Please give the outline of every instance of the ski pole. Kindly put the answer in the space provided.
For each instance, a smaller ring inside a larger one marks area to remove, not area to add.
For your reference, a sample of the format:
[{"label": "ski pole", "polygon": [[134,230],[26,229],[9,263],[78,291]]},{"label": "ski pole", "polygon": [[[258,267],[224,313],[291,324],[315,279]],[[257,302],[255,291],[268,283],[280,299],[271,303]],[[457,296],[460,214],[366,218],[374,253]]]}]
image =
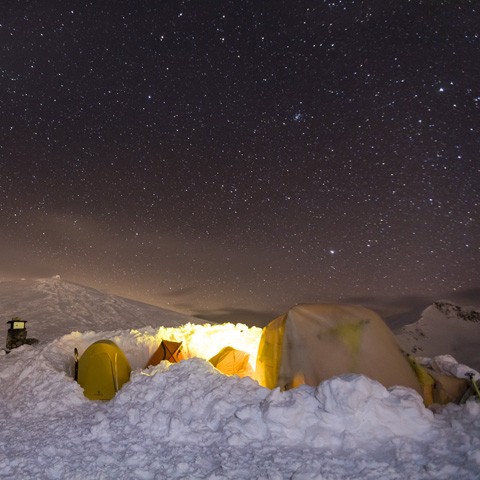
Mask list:
[{"label": "ski pole", "polygon": [[472,372],[467,372],[465,375],[469,378],[478,397],[480,400],[480,391],[476,381],[474,381],[474,373]]}]

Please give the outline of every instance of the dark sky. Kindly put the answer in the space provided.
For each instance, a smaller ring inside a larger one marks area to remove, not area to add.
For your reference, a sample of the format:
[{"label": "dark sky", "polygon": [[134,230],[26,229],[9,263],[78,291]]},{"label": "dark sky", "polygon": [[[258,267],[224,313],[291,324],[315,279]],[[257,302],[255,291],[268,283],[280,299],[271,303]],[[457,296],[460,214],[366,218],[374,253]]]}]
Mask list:
[{"label": "dark sky", "polygon": [[246,317],[271,317],[298,302],[347,301],[354,298],[445,297],[451,292],[480,292],[480,9],[479,1],[324,1],[118,0],[114,1],[4,0],[0,8],[0,110],[0,279],[53,275],[177,310],[244,321]]}]

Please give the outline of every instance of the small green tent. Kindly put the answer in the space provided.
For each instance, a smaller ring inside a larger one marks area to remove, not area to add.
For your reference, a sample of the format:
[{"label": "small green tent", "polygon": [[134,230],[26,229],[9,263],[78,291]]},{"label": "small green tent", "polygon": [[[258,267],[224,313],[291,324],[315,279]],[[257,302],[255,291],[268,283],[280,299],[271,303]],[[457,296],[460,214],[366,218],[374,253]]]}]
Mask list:
[{"label": "small green tent", "polygon": [[86,397],[92,400],[109,400],[113,398],[118,390],[130,379],[131,368],[127,358],[119,347],[112,340],[101,340],[94,343],[88,347],[78,361],[76,368],[76,379],[83,389]]}]

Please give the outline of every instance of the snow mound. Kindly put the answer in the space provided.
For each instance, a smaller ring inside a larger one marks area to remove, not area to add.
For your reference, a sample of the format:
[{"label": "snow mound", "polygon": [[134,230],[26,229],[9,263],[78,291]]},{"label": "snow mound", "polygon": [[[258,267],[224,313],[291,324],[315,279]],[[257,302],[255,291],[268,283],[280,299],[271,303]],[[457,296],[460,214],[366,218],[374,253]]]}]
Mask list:
[{"label": "snow mound", "polygon": [[[264,389],[249,378],[224,377],[203,359],[191,359],[174,365],[163,364],[134,374],[131,381],[114,399],[111,418],[106,417],[100,430],[113,436],[117,434],[130,435],[133,429],[144,431],[146,435],[153,428],[160,437],[167,441],[208,445],[224,441],[233,446],[244,447],[253,444],[261,445],[272,442],[287,447],[304,443],[311,446],[337,448],[344,444],[348,437],[362,435],[365,439],[382,441],[400,435],[422,434],[432,427],[433,414],[424,408],[420,397],[409,389],[394,389],[390,392],[379,384],[365,377],[353,375],[343,378],[335,378],[323,383],[318,389],[306,387],[286,392]],[[115,416],[124,411],[131,412],[127,421],[120,423],[112,421]],[[398,423],[398,416],[403,417],[403,423]]]},{"label": "snow mound", "polygon": [[[68,372],[61,371],[72,362],[71,349],[72,339],[81,340],[77,334],[53,342],[41,349],[25,346],[15,349],[2,360],[11,368],[1,370],[0,381],[3,400],[11,415],[49,416],[97,403],[98,412],[104,412],[98,430],[103,437],[125,437],[134,431],[143,436],[154,436],[170,442],[210,444],[225,441],[232,446],[247,446],[254,442],[261,444],[272,441],[285,447],[307,442],[310,446],[335,448],[345,443],[349,437],[360,435],[366,439],[380,441],[397,436],[425,433],[432,426],[433,414],[423,407],[422,398],[412,390],[399,387],[388,390],[377,382],[360,375],[347,375],[324,382],[316,388],[306,386],[285,392],[263,388],[250,378],[228,377],[223,375],[204,359],[194,358],[175,364],[164,363],[147,369],[136,368],[133,372],[130,380],[110,403],[91,402],[84,397],[81,389]],[[130,331],[123,335],[130,338]]]}]

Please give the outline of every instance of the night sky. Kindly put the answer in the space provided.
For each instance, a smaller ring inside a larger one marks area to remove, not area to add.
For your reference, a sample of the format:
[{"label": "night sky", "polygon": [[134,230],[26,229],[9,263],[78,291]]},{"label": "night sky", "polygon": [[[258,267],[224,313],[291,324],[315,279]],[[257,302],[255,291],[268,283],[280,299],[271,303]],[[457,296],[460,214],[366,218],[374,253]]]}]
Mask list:
[{"label": "night sky", "polygon": [[3,0],[0,9],[0,108],[0,279],[60,275],[65,279],[187,313],[239,321],[272,318],[297,303],[425,296],[437,300],[455,292],[480,293],[480,3],[476,1],[389,1],[131,0],[125,1]]}]

